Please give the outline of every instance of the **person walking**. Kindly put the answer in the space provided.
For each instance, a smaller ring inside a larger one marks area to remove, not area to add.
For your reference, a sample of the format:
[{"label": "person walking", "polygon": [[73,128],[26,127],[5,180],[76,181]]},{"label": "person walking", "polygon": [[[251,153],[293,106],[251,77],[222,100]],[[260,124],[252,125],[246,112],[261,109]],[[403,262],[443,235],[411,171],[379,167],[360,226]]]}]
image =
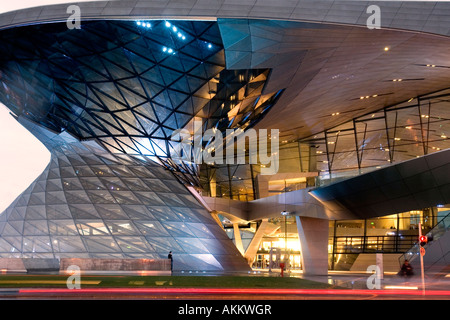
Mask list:
[{"label": "person walking", "polygon": [[171,267],[171,273],[173,273],[173,258],[172,251],[170,251],[168,255],[168,259],[170,259]]}]

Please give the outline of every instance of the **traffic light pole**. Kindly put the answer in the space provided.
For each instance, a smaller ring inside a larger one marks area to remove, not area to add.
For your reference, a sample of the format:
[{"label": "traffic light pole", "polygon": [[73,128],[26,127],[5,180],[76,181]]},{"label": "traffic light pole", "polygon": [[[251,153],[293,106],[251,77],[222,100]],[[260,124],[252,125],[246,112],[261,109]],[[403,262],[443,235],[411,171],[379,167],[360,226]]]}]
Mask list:
[{"label": "traffic light pole", "polygon": [[422,244],[421,246],[420,240],[422,236],[422,229],[421,222],[419,222],[419,251],[420,259],[421,273],[422,291],[423,296],[425,293],[425,284],[424,273],[423,256],[422,251],[424,251],[420,249],[422,249]]}]

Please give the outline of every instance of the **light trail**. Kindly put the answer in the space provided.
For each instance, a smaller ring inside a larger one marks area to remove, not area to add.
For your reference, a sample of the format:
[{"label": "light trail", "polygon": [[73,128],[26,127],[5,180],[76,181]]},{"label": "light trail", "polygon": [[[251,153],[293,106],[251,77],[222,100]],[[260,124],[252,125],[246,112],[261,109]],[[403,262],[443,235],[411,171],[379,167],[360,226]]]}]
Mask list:
[{"label": "light trail", "polygon": [[79,289],[57,288],[43,288],[39,289],[20,289],[18,294],[34,294],[38,295],[43,294],[66,294],[70,295],[85,294],[164,294],[170,295],[177,294],[217,295],[317,295],[321,296],[326,295],[335,296],[339,295],[344,296],[385,295],[432,296],[450,296],[450,291],[446,290],[427,290],[424,295],[421,291],[415,290],[393,289],[384,290],[382,289],[376,290],[354,289],[265,289],[243,288],[85,288]]}]

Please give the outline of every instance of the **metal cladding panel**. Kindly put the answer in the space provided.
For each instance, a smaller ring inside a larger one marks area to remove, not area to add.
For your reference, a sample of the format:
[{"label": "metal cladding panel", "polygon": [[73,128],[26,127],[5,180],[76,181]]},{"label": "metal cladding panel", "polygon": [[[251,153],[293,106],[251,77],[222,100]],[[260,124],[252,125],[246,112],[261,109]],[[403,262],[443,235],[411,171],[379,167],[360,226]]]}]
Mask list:
[{"label": "metal cladding panel", "polygon": [[[309,192],[318,199],[326,206],[335,211],[350,212],[362,218],[367,218],[381,216],[445,204],[449,202],[447,194],[450,187],[450,176],[448,172],[450,150],[448,149],[397,164],[352,178],[326,186],[315,189]],[[353,187],[356,185],[364,186],[359,190]]]}]

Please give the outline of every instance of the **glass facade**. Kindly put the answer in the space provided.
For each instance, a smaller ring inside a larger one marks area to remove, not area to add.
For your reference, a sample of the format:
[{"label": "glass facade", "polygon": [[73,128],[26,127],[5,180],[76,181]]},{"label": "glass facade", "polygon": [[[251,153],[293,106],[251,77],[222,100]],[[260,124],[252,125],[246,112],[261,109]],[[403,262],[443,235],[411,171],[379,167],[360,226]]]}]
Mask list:
[{"label": "glass facade", "polygon": [[203,208],[189,191],[179,183],[173,174],[159,165],[128,155],[113,155],[94,141],[79,142],[66,133],[56,135],[36,125],[31,130],[51,150],[51,161],[45,170],[36,180],[0,217],[0,258],[125,258],[166,259],[169,251],[174,253],[174,270],[199,270],[218,271],[246,266],[244,259],[237,260],[239,253],[207,210]]},{"label": "glass facade", "polygon": [[[450,144],[448,138],[450,127],[450,121],[448,116],[450,104],[450,91],[448,89],[426,95],[412,98],[402,103],[387,107],[379,111],[356,118],[351,121],[316,135],[301,140],[301,142],[314,146],[317,169],[321,174],[317,185],[323,185],[339,179],[354,176],[384,167],[389,165],[449,148]],[[367,97],[361,97],[362,101]]]},{"label": "glass facade", "polygon": [[[356,118],[351,121],[312,136],[298,140],[289,139],[280,135],[280,173],[318,172],[318,177],[289,181],[279,181],[278,185],[272,188],[271,195],[282,193],[284,189],[291,191],[307,187],[323,186],[339,180],[365,173],[400,162],[449,148],[450,126],[449,114],[450,106],[450,88],[441,91],[410,99],[402,103]],[[259,199],[257,177],[261,169],[260,164],[255,165],[211,166],[202,168],[200,181],[205,195],[245,200]],[[338,113],[329,117],[339,117]],[[217,188],[216,192],[211,190]]]},{"label": "glass facade", "polygon": [[[217,22],[151,20],[145,21],[87,21],[75,32],[67,28],[65,23],[56,23],[33,25],[3,30],[0,34],[0,100],[18,116],[23,116],[56,132],[66,131],[80,139],[97,139],[108,151],[133,155],[143,155],[173,170],[183,182],[199,186],[197,165],[188,161],[176,161],[172,156],[180,151],[180,143],[171,137],[176,129],[186,129],[193,135],[193,121],[202,120],[204,130],[214,128],[222,132],[226,129],[248,128],[254,125],[269,111],[282,92],[262,93],[270,73],[270,69],[227,70],[221,35]],[[201,146],[206,147],[209,141],[204,140]]]}]

